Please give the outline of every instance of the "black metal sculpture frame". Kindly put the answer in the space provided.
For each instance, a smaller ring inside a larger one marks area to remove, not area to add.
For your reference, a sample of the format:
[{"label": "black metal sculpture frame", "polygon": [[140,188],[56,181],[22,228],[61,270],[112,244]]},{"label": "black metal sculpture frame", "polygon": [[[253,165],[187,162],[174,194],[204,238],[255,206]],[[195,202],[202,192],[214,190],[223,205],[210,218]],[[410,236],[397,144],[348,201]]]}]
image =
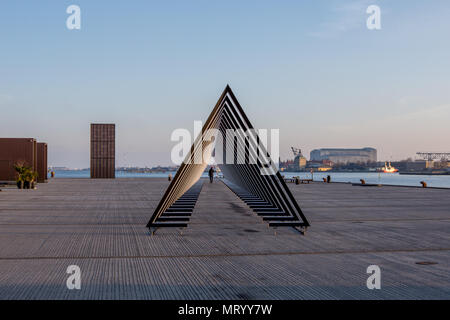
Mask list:
[{"label": "black metal sculpture frame", "polygon": [[[222,160],[218,165],[224,176],[223,182],[255,212],[259,215],[273,227],[284,226],[299,228],[303,232],[310,225],[269,155],[264,145],[260,143],[260,139],[231,89],[228,85],[222,94],[204,125],[201,133],[195,140],[190,153],[180,167],[154,212],[147,226],[152,232],[159,227],[187,227],[186,214],[171,207],[183,202],[182,196],[189,191],[200,178],[206,167],[213,152],[210,144],[215,140],[211,136],[210,129],[214,129],[222,135],[223,141],[216,141],[215,149],[218,143],[222,143]],[[227,154],[234,157],[232,163],[227,163]],[[233,131],[233,137],[226,137]],[[167,213],[171,213],[171,218],[167,218]],[[191,200],[190,204],[196,205]],[[196,161],[200,157],[201,161]]]}]

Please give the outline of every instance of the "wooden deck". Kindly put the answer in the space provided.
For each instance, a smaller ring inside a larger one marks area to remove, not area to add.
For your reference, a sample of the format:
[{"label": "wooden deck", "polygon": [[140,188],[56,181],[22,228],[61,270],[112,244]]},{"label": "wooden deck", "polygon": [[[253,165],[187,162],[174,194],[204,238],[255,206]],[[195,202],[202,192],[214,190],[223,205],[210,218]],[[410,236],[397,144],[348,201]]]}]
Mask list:
[{"label": "wooden deck", "polygon": [[[91,180],[87,179],[58,179],[40,185],[38,190],[4,189],[0,194],[0,299],[423,299],[450,299],[450,190],[385,187],[366,188],[344,184],[315,183],[289,186],[312,225],[305,236],[290,228],[270,228],[227,188],[221,182],[205,183],[187,229],[160,229],[151,237],[145,226],[169,182],[164,179],[144,179]],[[66,268],[73,264],[80,266],[82,274],[81,290],[68,290],[66,286]],[[366,286],[366,267],[374,264],[381,267],[381,290],[369,290]],[[437,262],[433,265],[417,265],[422,261]]]}]

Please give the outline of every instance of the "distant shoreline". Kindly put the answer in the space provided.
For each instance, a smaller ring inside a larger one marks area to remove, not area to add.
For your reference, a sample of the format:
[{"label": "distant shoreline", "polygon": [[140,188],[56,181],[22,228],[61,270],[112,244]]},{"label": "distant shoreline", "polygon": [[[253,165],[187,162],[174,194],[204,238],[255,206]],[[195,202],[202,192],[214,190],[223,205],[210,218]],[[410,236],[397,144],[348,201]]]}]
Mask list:
[{"label": "distant shoreline", "polygon": [[[312,174],[309,172],[288,172],[284,171],[279,173],[286,178],[292,178],[298,176],[302,179],[312,179],[316,182],[322,182],[329,174],[332,182],[360,184],[363,178],[367,184],[379,184],[393,186],[402,186],[421,187],[421,181],[425,181],[429,188],[450,188],[450,175],[405,175],[397,173],[367,172],[338,172],[334,171],[322,172],[315,172]],[[167,179],[169,174],[175,177],[176,171],[134,173],[123,171],[116,171],[116,178],[163,178]],[[62,178],[79,178],[90,179],[90,170],[83,170],[60,170],[55,171],[55,179]],[[207,177],[206,171],[202,177]]]}]

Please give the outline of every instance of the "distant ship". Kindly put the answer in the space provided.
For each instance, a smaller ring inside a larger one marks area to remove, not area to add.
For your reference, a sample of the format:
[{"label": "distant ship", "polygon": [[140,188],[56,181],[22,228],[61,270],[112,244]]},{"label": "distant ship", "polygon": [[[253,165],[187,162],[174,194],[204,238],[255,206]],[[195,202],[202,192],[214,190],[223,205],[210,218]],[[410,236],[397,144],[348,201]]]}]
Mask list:
[{"label": "distant ship", "polygon": [[392,166],[391,165],[390,161],[388,166],[386,162],[385,163],[384,167],[383,167],[379,170],[385,173],[394,173],[399,171],[399,170]]}]

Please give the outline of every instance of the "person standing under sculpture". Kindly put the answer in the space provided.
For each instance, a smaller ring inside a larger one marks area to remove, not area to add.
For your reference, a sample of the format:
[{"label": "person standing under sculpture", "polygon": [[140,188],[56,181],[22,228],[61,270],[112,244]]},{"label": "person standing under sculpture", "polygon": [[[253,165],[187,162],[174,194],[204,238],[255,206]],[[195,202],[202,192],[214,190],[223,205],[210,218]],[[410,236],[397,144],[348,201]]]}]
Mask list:
[{"label": "person standing under sculpture", "polygon": [[210,183],[213,183],[215,169],[214,171],[213,167],[211,167],[208,172],[209,177],[210,179]]}]

